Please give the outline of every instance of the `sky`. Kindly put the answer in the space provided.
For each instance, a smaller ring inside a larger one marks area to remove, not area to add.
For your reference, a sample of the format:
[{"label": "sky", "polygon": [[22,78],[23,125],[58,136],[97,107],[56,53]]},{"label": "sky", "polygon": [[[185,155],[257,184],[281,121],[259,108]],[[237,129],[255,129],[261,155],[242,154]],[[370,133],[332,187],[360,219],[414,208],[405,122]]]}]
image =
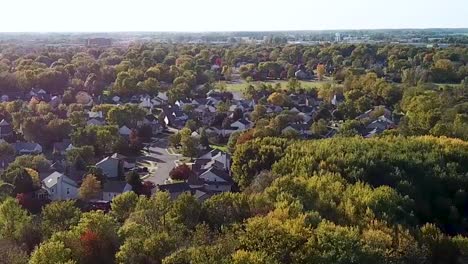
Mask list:
[{"label": "sky", "polygon": [[266,31],[291,30],[361,29],[416,28],[468,28],[468,0],[308,0],[233,0],[229,1],[217,0],[68,0],[0,0],[0,32],[97,32],[120,31],[181,31],[185,32],[224,31]]}]

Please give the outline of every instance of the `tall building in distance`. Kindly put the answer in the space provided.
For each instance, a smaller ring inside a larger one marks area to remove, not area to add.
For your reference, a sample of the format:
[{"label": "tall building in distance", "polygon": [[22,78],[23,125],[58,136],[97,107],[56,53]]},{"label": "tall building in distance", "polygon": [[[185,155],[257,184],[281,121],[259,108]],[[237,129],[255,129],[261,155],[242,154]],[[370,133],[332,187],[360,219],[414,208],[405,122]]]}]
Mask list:
[{"label": "tall building in distance", "polygon": [[341,42],[341,33],[337,32],[336,34],[335,32],[335,42]]}]

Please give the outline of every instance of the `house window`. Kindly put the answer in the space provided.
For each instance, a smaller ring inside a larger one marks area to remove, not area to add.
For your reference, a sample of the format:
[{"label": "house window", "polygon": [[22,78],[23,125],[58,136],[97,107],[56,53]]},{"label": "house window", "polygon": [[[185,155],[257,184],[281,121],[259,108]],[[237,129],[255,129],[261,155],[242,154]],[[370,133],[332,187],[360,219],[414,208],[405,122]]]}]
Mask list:
[{"label": "house window", "polygon": [[68,187],[67,190],[67,194],[70,194],[70,191]]}]

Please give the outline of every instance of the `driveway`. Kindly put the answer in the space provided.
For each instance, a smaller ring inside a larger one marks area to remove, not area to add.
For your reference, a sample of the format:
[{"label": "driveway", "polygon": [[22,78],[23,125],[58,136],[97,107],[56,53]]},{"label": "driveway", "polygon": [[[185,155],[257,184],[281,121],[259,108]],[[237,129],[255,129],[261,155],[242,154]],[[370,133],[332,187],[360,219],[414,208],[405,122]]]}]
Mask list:
[{"label": "driveway", "polygon": [[145,146],[143,151],[145,155],[137,159],[138,166],[143,166],[148,168],[148,174],[145,178],[145,180],[153,182],[155,184],[164,184],[165,180],[169,178],[169,172],[175,167],[180,155],[176,154],[171,154],[167,152],[167,148],[168,144],[167,135],[161,138],[150,144],[149,152]]}]

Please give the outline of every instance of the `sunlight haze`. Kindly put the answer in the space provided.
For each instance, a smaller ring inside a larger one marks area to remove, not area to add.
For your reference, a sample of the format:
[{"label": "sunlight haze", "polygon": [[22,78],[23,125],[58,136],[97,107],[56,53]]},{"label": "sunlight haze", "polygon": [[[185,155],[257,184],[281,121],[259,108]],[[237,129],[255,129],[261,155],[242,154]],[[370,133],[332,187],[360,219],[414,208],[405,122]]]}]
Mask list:
[{"label": "sunlight haze", "polygon": [[193,1],[181,0],[169,1],[127,0],[85,0],[77,1],[41,0],[17,0],[13,1],[2,1],[2,14],[0,18],[0,32],[48,32],[89,31],[93,32],[104,31],[244,31],[354,29],[411,28],[457,28],[468,27],[468,5],[465,0],[436,1],[432,0],[396,0],[392,1],[372,0],[364,0],[350,1],[346,0],[322,1],[311,0],[267,1],[237,0],[227,6],[224,1],[206,0]]}]

